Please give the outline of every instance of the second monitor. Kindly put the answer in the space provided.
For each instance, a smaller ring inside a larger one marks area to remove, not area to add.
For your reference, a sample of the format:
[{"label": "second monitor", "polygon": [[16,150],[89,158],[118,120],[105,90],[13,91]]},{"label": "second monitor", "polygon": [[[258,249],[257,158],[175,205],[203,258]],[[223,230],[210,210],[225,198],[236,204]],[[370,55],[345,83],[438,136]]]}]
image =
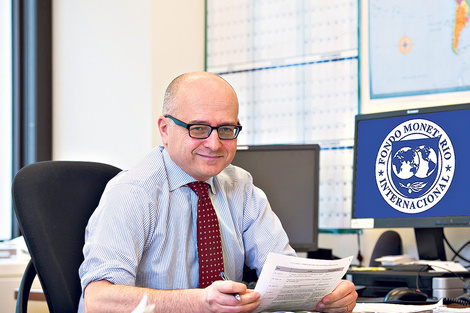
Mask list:
[{"label": "second monitor", "polygon": [[320,149],[318,144],[307,144],[305,145],[275,145],[243,146],[239,147],[232,164],[243,168],[252,174],[255,185],[263,190],[266,194],[272,209],[280,219],[283,226],[289,238],[291,246],[298,252],[316,251],[318,247],[318,215],[319,193],[319,157]]}]

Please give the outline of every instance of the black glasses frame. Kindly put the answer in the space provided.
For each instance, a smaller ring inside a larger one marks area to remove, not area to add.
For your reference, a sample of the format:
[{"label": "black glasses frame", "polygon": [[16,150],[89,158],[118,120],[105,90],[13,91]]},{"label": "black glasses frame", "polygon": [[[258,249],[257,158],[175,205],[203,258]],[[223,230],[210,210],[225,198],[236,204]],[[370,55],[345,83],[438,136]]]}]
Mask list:
[{"label": "black glasses frame", "polygon": [[[224,140],[232,140],[237,138],[239,134],[242,129],[242,126],[238,124],[239,125],[223,125],[215,127],[209,125],[203,124],[187,124],[179,120],[172,116],[167,114],[168,115],[164,115],[164,117],[170,118],[175,124],[183,127],[187,129],[190,137],[196,139],[207,139],[211,134],[214,129],[216,130],[218,135],[219,139]],[[192,135],[191,134],[191,127],[193,127],[194,126],[199,126],[210,127],[210,130],[207,136],[203,137],[196,137]],[[220,137],[219,128],[228,127],[226,126],[234,127],[234,132],[235,130],[234,137],[232,138],[224,138]]]}]

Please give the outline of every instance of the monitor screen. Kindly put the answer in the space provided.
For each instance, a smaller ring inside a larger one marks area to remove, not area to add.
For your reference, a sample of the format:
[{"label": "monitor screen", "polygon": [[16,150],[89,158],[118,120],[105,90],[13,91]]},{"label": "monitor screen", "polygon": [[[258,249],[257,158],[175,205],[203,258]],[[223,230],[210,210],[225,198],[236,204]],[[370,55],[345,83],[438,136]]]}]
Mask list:
[{"label": "monitor screen", "polygon": [[250,172],[253,177],[254,184],[265,192],[273,210],[279,218],[289,238],[291,246],[298,252],[315,251],[318,246],[318,224],[319,182],[319,146],[315,144],[305,145],[276,145],[244,146],[238,147],[237,152],[232,164],[241,167]]},{"label": "monitor screen", "polygon": [[[381,227],[414,227],[418,237],[427,237],[428,242],[435,238],[434,244],[441,245],[442,227],[470,226],[470,205],[467,195],[469,191],[470,163],[468,159],[470,151],[469,129],[470,117],[470,104],[462,104],[371,114],[357,115],[355,126],[355,142],[353,186],[353,197],[352,228]],[[433,259],[436,255],[421,255],[419,241],[418,250],[420,258]],[[445,259],[441,254],[436,258]]]}]

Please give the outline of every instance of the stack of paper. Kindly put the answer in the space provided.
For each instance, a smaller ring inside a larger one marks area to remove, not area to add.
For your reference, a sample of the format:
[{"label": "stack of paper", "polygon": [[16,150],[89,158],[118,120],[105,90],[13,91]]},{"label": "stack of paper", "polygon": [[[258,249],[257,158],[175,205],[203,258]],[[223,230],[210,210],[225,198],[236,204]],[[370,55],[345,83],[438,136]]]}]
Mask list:
[{"label": "stack of paper", "polygon": [[402,264],[408,262],[415,261],[415,258],[408,255],[393,255],[389,256],[384,256],[376,259],[374,260],[380,262],[384,266],[390,266]]}]

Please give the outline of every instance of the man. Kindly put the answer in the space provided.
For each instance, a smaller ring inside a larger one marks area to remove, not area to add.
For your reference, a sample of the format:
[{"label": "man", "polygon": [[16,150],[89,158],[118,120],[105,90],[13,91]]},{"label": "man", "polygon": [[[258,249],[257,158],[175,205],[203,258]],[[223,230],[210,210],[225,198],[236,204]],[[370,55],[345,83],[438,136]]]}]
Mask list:
[{"label": "man", "polygon": [[[248,289],[241,283],[244,263],[260,272],[269,251],[295,256],[277,216],[272,211],[263,192],[253,186],[251,176],[245,171],[230,164],[235,155],[237,142],[236,138],[241,128],[238,119],[238,100],[235,92],[229,84],[219,76],[204,72],[180,75],[168,87],[165,96],[162,116],[157,120],[164,147],[155,148],[136,168],[121,173],[109,183],[96,210],[88,224],[84,249],[85,259],[80,269],[83,292],[79,311],[94,312],[131,312],[146,293],[149,303],[156,305],[154,312],[253,312],[259,305],[260,294]],[[217,213],[222,244],[224,273],[234,281],[216,281],[205,288],[200,288],[197,242],[197,210],[198,196],[187,184],[195,181],[206,182],[210,185],[210,198]],[[351,282],[343,281],[313,309],[329,312],[349,312],[354,308],[357,295]],[[240,300],[236,299],[232,294],[240,294]]]}]

